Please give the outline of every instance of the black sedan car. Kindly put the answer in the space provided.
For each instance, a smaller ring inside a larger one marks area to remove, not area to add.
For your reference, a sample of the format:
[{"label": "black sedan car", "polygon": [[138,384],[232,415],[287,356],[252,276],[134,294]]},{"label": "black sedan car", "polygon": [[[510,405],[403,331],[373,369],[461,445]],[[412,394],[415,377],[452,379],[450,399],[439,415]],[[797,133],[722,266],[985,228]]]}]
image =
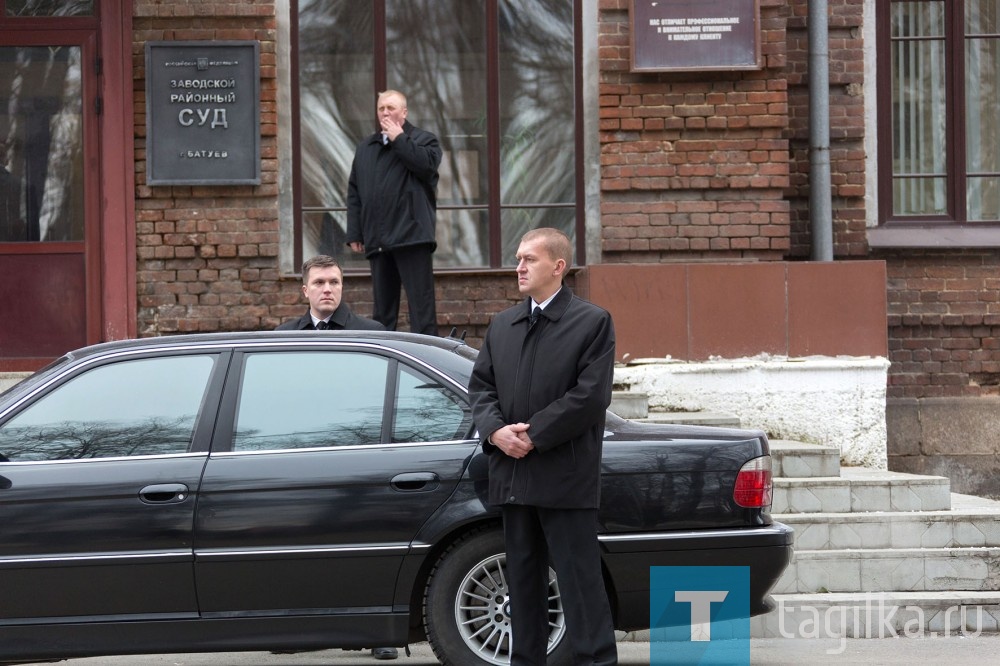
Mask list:
[{"label": "black sedan car", "polygon": [[[476,351],[460,340],[399,333],[270,332],[166,337],[101,344],[69,353],[0,396],[0,662],[118,654],[259,650],[285,651],[382,646],[428,641],[443,664],[507,664],[510,633],[499,513],[485,504],[487,466],[472,423],[466,387]],[[751,614],[769,610],[768,593],[791,558],[792,530],[770,519],[770,462],[767,437],[759,431],[639,424],[608,415],[604,452],[600,539],[608,593],[618,630],[649,628],[651,565],[738,565],[751,567]],[[568,660],[558,583],[552,575],[550,664]]]}]

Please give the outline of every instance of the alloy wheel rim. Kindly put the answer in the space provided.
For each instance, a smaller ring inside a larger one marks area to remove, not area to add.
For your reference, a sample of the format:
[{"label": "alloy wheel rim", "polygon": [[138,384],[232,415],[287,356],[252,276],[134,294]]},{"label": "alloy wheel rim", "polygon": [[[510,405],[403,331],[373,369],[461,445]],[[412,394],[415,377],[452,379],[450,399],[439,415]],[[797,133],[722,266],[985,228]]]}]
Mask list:
[{"label": "alloy wheel rim", "polygon": [[[505,666],[510,663],[510,644],[512,632],[510,621],[510,603],[505,564],[507,559],[502,554],[488,557],[475,565],[464,577],[457,591],[454,606],[456,624],[462,639],[470,650],[486,662],[498,666]],[[560,594],[554,571],[549,568],[549,624],[548,653],[552,651],[565,634],[565,618]]]}]

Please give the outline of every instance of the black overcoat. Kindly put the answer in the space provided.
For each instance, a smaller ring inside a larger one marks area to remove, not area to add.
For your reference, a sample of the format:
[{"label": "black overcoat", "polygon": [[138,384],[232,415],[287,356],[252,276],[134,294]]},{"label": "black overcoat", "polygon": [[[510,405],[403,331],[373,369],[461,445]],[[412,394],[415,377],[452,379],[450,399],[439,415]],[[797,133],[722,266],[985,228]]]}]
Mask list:
[{"label": "black overcoat", "polygon": [[[565,285],[541,314],[539,321],[529,332],[530,299],[498,314],[490,323],[469,384],[474,419],[489,459],[489,503],[496,505],[508,503],[553,508],[598,508],[600,500],[600,467],[606,410],[611,403],[615,350],[613,321],[607,311],[575,296]],[[535,450],[519,460],[511,458],[488,442],[488,436],[501,427],[519,422],[527,422]]]},{"label": "black overcoat", "polygon": [[436,248],[436,187],[439,179],[438,170],[442,157],[442,150],[436,135],[404,121],[402,134],[387,145],[383,145],[381,132],[371,135],[357,146],[348,182],[346,243],[359,242],[364,244],[366,258],[380,252],[421,245],[429,246],[432,253]]},{"label": "black overcoat", "polygon": [[[341,303],[330,318],[331,328],[335,330],[385,330],[384,326],[379,322],[355,314],[346,303]],[[315,330],[309,310],[305,314],[297,319],[287,321],[279,325],[275,330]]]}]

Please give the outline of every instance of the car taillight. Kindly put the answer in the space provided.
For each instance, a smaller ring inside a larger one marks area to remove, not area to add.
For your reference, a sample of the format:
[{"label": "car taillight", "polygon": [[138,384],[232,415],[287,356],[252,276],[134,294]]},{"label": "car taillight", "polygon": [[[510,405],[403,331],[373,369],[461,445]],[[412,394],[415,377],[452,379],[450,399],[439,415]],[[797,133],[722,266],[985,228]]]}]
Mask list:
[{"label": "car taillight", "polygon": [[747,508],[764,508],[770,506],[772,501],[772,481],[771,460],[770,456],[761,456],[750,461],[743,465],[737,476],[733,494],[734,500],[739,506]]}]

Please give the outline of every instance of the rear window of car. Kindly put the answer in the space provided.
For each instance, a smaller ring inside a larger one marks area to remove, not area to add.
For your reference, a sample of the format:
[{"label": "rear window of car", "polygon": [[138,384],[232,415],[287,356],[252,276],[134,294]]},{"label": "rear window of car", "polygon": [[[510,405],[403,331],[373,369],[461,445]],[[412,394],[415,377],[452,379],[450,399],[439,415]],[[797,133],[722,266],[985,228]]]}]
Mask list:
[{"label": "rear window of car", "polygon": [[172,454],[188,452],[192,442],[194,430],[215,361],[215,355],[190,355],[116,361],[91,368],[50,390],[40,398],[31,402],[0,427],[0,461],[25,462]]}]

